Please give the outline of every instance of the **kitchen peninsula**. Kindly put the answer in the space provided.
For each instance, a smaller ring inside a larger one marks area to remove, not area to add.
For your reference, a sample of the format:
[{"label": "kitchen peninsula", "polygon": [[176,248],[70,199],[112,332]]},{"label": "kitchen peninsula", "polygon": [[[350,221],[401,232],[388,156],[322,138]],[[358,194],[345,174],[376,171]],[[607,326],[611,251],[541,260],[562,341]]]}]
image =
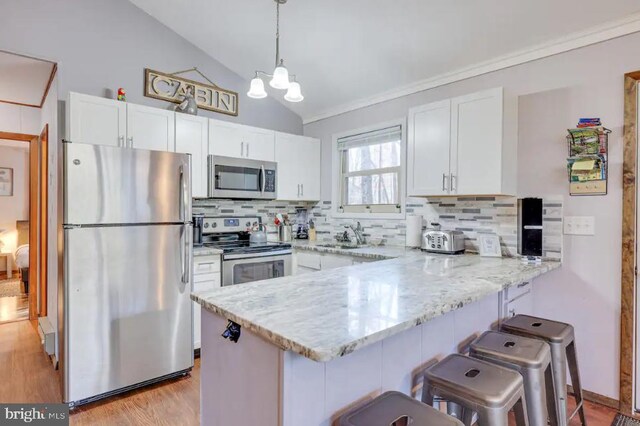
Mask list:
[{"label": "kitchen peninsula", "polygon": [[[459,350],[474,336],[495,324],[505,315],[504,302],[523,290],[536,277],[561,266],[559,262],[547,261],[537,264],[526,264],[515,258],[485,258],[475,255],[450,256],[425,254],[419,251],[368,248],[344,250],[340,253],[384,260],[330,270],[222,288],[192,295],[192,299],[202,305],[202,345],[201,411],[203,425],[246,424],[275,425],[330,425],[341,411],[355,402],[385,390],[397,390],[410,394],[415,373],[428,361]],[[241,325],[241,336],[236,344],[221,337],[229,320]],[[297,248],[336,253],[341,250],[302,246]]]}]

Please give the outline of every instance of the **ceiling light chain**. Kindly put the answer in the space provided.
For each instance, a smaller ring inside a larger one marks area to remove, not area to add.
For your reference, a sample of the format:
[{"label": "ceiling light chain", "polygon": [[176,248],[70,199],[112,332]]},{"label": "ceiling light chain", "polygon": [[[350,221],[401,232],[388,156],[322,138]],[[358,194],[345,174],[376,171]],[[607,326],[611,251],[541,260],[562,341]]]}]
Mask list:
[{"label": "ceiling light chain", "polygon": [[[274,0],[276,4],[276,45],[275,68],[273,74],[269,74],[260,70],[255,71],[255,77],[251,80],[249,92],[247,94],[249,97],[259,99],[267,96],[261,76],[271,77],[270,86],[277,89],[287,89],[284,99],[290,102],[301,102],[304,98],[302,94],[300,85],[296,80],[295,75],[289,75],[288,71],[284,64],[284,60],[280,58],[279,41],[280,34],[279,27],[279,23],[280,13],[279,8],[281,4],[285,4],[287,0]],[[293,78],[292,82],[289,77]]]}]

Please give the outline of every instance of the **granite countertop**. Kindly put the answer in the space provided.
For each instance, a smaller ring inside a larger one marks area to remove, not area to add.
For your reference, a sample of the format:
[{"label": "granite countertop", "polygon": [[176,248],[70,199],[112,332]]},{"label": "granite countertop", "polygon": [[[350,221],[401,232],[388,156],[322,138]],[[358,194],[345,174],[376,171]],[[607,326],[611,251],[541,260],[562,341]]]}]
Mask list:
[{"label": "granite countertop", "polygon": [[[338,245],[341,243],[330,243],[305,240],[293,240],[291,243],[294,248],[299,250],[312,251],[322,253],[345,255],[381,260],[402,257],[416,251],[415,249],[399,246],[357,246],[357,248],[351,248],[345,249],[337,247],[327,247],[327,245]],[[350,245],[348,243],[344,245]]]},{"label": "granite countertop", "polygon": [[313,360],[325,362],[352,352],[359,348],[378,341],[512,286],[525,282],[561,266],[560,262],[544,261],[539,264],[526,264],[515,258],[484,258],[477,255],[449,255],[427,254],[418,250],[379,247],[358,249],[338,250],[338,254],[354,255],[354,250],[371,251],[394,249],[403,251],[400,257],[330,270],[251,283],[219,288],[214,290],[192,294],[192,299],[207,309],[239,324],[284,350],[290,350]]},{"label": "granite countertop", "polygon": [[221,254],[224,252],[221,250],[216,248],[200,246],[201,247],[193,247],[193,255],[196,256],[205,256],[212,255]]}]

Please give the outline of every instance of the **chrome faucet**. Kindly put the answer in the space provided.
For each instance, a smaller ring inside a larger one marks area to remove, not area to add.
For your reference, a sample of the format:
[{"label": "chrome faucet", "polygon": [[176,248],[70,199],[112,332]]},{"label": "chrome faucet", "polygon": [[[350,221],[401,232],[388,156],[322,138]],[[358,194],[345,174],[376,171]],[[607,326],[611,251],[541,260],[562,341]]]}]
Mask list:
[{"label": "chrome faucet", "polygon": [[345,228],[351,229],[355,235],[356,239],[356,244],[361,245],[365,244],[365,238],[363,233],[364,229],[361,225],[359,221],[358,220],[355,227],[352,225],[346,225]]}]

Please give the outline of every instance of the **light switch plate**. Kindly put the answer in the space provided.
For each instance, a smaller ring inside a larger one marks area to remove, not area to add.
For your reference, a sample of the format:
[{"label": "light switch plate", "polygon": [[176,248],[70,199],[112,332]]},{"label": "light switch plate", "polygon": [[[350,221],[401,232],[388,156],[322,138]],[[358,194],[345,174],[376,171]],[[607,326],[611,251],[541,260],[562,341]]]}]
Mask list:
[{"label": "light switch plate", "polygon": [[595,217],[591,216],[566,216],[563,221],[564,225],[564,235],[595,235]]}]

